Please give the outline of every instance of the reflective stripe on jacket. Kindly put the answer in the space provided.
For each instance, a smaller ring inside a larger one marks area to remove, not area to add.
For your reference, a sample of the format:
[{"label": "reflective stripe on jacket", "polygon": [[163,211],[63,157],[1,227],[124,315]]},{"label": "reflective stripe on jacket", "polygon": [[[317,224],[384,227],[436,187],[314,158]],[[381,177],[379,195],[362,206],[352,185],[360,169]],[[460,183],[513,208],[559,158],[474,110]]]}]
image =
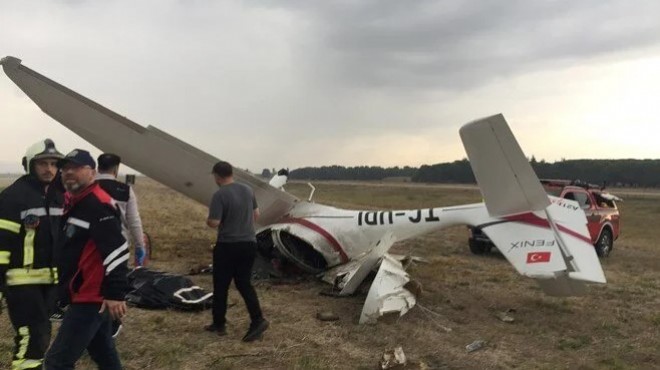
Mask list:
[{"label": "reflective stripe on jacket", "polygon": [[56,283],[57,270],[52,268],[56,265],[54,246],[60,232],[64,201],[64,194],[58,184],[49,186],[46,193],[44,185],[31,175],[24,175],[0,193],[0,285],[49,284]]}]

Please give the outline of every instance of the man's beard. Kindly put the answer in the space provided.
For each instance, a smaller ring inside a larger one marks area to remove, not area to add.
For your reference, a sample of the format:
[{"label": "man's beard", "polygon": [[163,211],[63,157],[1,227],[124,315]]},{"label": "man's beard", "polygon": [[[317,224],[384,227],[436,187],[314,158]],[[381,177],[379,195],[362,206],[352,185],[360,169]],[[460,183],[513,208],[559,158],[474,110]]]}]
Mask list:
[{"label": "man's beard", "polygon": [[78,182],[73,182],[75,183],[65,183],[63,184],[65,189],[69,192],[74,193],[81,189],[82,188],[84,184],[82,184]]}]

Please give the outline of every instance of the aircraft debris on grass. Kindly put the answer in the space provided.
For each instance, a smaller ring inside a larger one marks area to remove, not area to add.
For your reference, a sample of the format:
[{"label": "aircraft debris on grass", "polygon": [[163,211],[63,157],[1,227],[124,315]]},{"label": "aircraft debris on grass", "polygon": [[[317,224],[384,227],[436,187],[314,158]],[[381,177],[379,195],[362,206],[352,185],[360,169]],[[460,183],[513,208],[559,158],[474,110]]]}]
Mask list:
[{"label": "aircraft debris on grass", "polygon": [[[536,280],[545,293],[556,296],[584,295],[587,283],[605,283],[606,279],[590,238],[584,213],[577,207],[565,207],[571,201],[547,195],[502,115],[498,114],[468,123],[460,129],[460,134],[484,200],[483,203],[446,207],[435,207],[407,210],[346,210],[302,200],[282,190],[286,174],[277,175],[271,185],[245,171],[235,169],[234,178],[253,187],[261,212],[257,233],[260,255],[267,260],[294,267],[299,271],[317,275],[334,286],[341,295],[352,295],[370,272],[377,268],[376,276],[370,287],[360,318],[360,323],[375,322],[381,315],[392,313],[403,315],[416,304],[415,289],[410,289],[411,279],[399,260],[388,253],[393,244],[450,226],[459,225],[477,226],[488,236],[519,273]],[[217,187],[207,174],[218,159],[152,126],[144,127],[57,83],[23,65],[18,58],[6,57],[0,61],[7,76],[48,115],[99,149],[120,154],[126,165],[207,206]],[[534,248],[509,248],[521,240],[542,240],[548,243],[527,243]]]}]

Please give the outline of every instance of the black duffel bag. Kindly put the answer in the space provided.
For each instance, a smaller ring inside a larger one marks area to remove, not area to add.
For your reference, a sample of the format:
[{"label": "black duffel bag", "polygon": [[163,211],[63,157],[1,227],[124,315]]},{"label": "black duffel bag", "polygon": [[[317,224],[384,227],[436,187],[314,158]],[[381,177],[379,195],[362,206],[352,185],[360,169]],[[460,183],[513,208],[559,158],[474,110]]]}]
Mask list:
[{"label": "black duffel bag", "polygon": [[171,308],[188,311],[199,311],[212,307],[213,293],[206,293],[201,287],[197,286],[189,279],[183,276],[159,271],[155,271],[145,267],[138,267],[128,274],[129,283],[133,289],[126,297],[127,302],[140,308],[157,309],[162,309]]}]

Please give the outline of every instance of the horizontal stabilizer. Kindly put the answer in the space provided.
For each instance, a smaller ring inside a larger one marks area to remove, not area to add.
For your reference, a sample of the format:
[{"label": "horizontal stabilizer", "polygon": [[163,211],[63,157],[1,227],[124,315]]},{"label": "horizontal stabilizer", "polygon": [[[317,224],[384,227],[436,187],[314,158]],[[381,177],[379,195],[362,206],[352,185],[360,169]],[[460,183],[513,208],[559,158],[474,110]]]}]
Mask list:
[{"label": "horizontal stabilizer", "polygon": [[530,212],[509,216],[478,226],[491,240],[505,257],[521,274],[535,279],[547,294],[555,296],[564,296],[583,295],[586,283],[606,283],[605,277],[588,232],[586,216],[575,201],[551,197],[552,204],[544,211]]}]

